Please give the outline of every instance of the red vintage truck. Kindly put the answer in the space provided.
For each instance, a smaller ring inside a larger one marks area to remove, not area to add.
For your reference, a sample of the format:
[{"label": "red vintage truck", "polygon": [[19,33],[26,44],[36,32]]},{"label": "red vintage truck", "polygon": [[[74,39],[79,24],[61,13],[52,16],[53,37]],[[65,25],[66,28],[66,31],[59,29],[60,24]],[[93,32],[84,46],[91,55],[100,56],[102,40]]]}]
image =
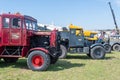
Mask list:
[{"label": "red vintage truck", "polygon": [[27,59],[27,64],[28,66],[31,70],[40,71],[46,70],[50,64],[54,64],[58,59],[58,56],[59,58],[61,52],[60,47],[60,37],[59,33],[55,30],[49,32],[37,31],[37,20],[32,17],[24,15],[19,14],[21,13],[12,14],[8,13],[9,14],[0,14],[0,59],[2,59],[6,62],[8,63],[15,62],[20,58],[22,57],[26,57]]}]

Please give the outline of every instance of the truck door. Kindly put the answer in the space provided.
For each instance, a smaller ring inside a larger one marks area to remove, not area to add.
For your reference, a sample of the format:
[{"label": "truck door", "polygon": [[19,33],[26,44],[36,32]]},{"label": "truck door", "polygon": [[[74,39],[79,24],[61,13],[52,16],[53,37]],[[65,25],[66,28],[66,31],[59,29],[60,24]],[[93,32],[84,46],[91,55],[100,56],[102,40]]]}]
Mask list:
[{"label": "truck door", "polygon": [[21,38],[22,36],[21,40],[22,39],[21,41],[23,42],[21,42],[23,46],[26,46],[27,44],[27,35],[25,34],[27,34],[25,26],[26,24],[24,20],[22,20],[22,32],[21,30],[22,33]]},{"label": "truck door", "polygon": [[2,37],[3,37],[2,42],[4,45],[9,45],[10,37],[10,18],[5,17],[4,16],[3,21],[2,34],[3,34]]},{"label": "truck door", "polygon": [[21,35],[22,26],[22,22],[21,18],[15,17],[11,19],[11,23],[10,34],[10,44],[16,46],[14,45],[18,46],[16,45],[21,45],[21,37],[22,33]]},{"label": "truck door", "polygon": [[74,29],[70,29],[70,33],[69,40],[69,46],[72,47],[76,47],[78,44],[77,45],[78,41],[76,35],[75,36],[76,30]]},{"label": "truck door", "polygon": [[[84,37],[82,33],[80,32],[77,34],[75,33],[78,31],[76,29],[70,29],[70,33],[69,42],[69,46],[72,47],[83,47],[84,45]],[[82,30],[78,30],[79,31],[81,31]]]}]

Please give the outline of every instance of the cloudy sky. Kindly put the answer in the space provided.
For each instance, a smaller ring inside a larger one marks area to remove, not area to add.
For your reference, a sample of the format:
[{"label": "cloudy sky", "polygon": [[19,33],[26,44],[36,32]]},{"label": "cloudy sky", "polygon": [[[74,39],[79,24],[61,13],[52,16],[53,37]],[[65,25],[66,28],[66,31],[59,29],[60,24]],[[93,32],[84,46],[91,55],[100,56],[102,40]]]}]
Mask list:
[{"label": "cloudy sky", "polygon": [[35,17],[38,21],[39,23],[46,24],[51,24],[53,21],[55,25],[62,26],[64,27],[72,23],[72,24],[76,25],[81,26],[85,29],[89,29],[87,30],[94,29],[114,29],[114,25],[111,13],[109,7],[108,2],[111,2],[116,16],[116,21],[117,19],[118,26],[120,26],[120,0],[0,0],[0,13],[7,12],[5,13],[9,12],[13,13],[18,12],[22,13],[24,15],[29,15]]}]

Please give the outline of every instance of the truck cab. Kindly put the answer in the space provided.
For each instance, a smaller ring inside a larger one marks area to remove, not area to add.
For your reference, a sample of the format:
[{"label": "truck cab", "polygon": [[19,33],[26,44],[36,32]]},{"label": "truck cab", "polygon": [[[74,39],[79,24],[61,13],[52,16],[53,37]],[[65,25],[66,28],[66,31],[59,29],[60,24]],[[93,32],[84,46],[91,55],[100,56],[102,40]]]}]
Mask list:
[{"label": "truck cab", "polygon": [[84,39],[83,28],[77,26],[73,26],[72,23],[69,27],[70,31],[69,35],[70,33],[69,40],[69,45],[71,48],[74,47],[83,47],[84,45]]},{"label": "truck cab", "polygon": [[27,40],[26,40],[28,36],[31,36],[30,32],[31,33],[36,30],[37,26],[37,20],[29,16],[23,16],[19,13],[15,13],[17,14],[4,14],[0,15],[0,23],[1,21],[0,28],[0,34],[1,42],[1,46],[7,46],[5,45],[14,46],[19,46],[17,45],[22,46],[26,46],[27,44]]}]

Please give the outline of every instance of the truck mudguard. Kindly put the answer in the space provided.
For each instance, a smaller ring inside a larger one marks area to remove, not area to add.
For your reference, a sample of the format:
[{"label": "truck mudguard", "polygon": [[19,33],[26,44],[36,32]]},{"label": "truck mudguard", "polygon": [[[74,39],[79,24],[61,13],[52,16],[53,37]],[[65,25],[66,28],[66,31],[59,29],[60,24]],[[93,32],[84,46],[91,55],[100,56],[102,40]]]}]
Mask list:
[{"label": "truck mudguard", "polygon": [[99,43],[94,43],[96,44],[93,44],[89,47],[92,48],[96,46],[100,46],[104,47],[103,44]]},{"label": "truck mudguard", "polygon": [[29,55],[30,52],[35,50],[39,50],[45,52],[47,55],[49,52],[47,49],[39,47],[35,48],[33,48],[28,51],[27,55]]}]

